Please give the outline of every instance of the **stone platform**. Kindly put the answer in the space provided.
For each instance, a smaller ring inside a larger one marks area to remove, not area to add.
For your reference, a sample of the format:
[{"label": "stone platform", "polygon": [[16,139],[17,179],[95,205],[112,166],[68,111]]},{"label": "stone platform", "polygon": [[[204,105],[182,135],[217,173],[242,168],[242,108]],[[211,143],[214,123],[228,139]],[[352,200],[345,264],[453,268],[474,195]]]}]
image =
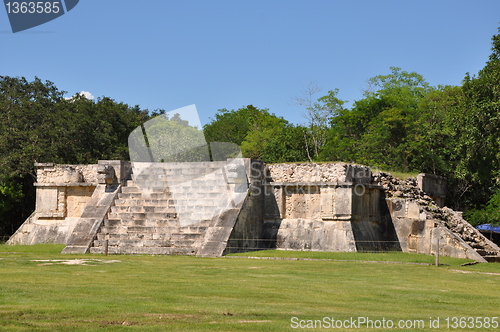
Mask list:
[{"label": "stone platform", "polygon": [[36,184],[37,199],[36,210],[9,240],[8,244],[66,243],[65,253],[158,254],[174,254],[208,256],[220,256],[226,253],[268,249],[354,252],[359,251],[400,251],[433,254],[438,250],[441,255],[485,261],[485,257],[496,261],[500,248],[483,236],[452,210],[440,207],[444,201],[444,178],[423,175],[405,184],[386,175],[373,175],[368,167],[343,163],[325,164],[284,164],[266,165],[256,160],[238,158],[213,162],[157,163],[133,163],[121,161],[100,161],[95,165],[69,165],[35,164],[38,180]]}]

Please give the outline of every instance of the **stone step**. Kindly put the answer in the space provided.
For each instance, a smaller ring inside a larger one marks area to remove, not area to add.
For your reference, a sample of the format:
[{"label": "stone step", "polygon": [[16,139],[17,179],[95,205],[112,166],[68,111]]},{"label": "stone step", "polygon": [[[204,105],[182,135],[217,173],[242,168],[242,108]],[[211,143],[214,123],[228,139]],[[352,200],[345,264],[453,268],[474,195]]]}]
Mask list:
[{"label": "stone step", "polygon": [[217,171],[227,164],[226,162],[209,162],[205,163],[195,162],[191,163],[187,162],[180,162],[178,163],[168,163],[168,165],[154,165],[143,167],[143,165],[139,166],[134,165],[134,170],[136,170],[138,174],[146,172],[151,173],[158,174],[162,173],[171,174],[189,174],[193,172],[201,172],[199,171],[212,172]]},{"label": "stone step", "polygon": [[196,253],[195,245],[204,239],[208,227],[219,210],[228,204],[228,186],[226,179],[230,182],[235,180],[233,174],[227,173],[224,179],[221,168],[227,162],[221,162],[217,164],[211,163],[203,164],[197,163],[193,164],[185,163],[162,165],[155,164],[153,168],[145,162],[139,172],[135,167],[136,172],[123,188],[107,216],[90,252],[97,253],[102,253],[107,239],[109,254],[174,254],[191,255]]},{"label": "stone step", "polygon": [[128,212],[108,212],[108,219],[134,220],[172,220],[178,218],[178,214],[176,212],[158,213],[148,213],[142,212],[144,213]]},{"label": "stone step", "polygon": [[155,230],[159,233],[168,233],[171,229],[167,227],[165,230],[161,231],[157,227],[149,226],[129,226],[121,225],[119,226],[105,226],[101,227],[100,233],[103,234],[119,234],[136,233],[140,233],[145,234],[149,233],[151,234],[155,232]]},{"label": "stone step", "polygon": [[[94,247],[104,247],[107,240],[109,247],[124,246],[130,247],[128,246],[142,247],[146,241],[152,241],[154,240],[134,239],[129,239],[123,238],[121,239],[117,239],[95,240],[94,243]],[[171,245],[170,241],[153,241],[158,243],[157,247],[158,246],[161,246],[170,247]]]},{"label": "stone step", "polygon": [[126,186],[122,187],[122,193],[164,193],[168,196],[170,191],[168,185],[158,185],[155,183],[148,184],[150,183],[139,186],[136,184],[134,184],[130,186]]},{"label": "stone step", "polygon": [[112,206],[109,213],[147,213],[145,214],[154,213],[176,213],[176,210],[174,206],[145,206],[133,205],[129,206],[125,205],[122,205],[118,206]]},{"label": "stone step", "polygon": [[186,182],[174,187],[173,185],[169,186],[169,190],[174,193],[179,192],[199,192],[208,191],[215,192],[223,190],[226,191],[227,185],[225,182],[219,182],[209,183],[199,182],[195,183],[191,182]]},{"label": "stone step", "polygon": [[[202,175],[198,177],[171,177],[148,175],[142,175],[137,179],[127,181],[127,187],[136,187],[140,188],[143,186],[147,185],[148,188],[155,187],[159,188],[163,188],[175,186],[181,186],[184,184],[191,186],[222,186],[226,185],[223,174],[211,174],[209,175]],[[235,181],[241,177],[235,176],[229,176],[226,178],[232,180],[228,182]]]},{"label": "stone step", "polygon": [[121,213],[113,212],[109,212],[108,215],[108,219],[112,219],[131,220],[145,220],[146,218],[146,214],[144,213],[129,213],[125,212]]},{"label": "stone step", "polygon": [[119,198],[129,198],[130,194],[142,194],[142,196],[137,196],[137,198],[145,197],[147,195],[155,195],[155,197],[160,197],[161,195],[165,195],[165,197],[177,196],[182,195],[187,195],[186,197],[190,197],[189,195],[195,193],[199,194],[218,193],[223,194],[227,194],[228,190],[226,185],[216,186],[211,185],[209,186],[197,186],[175,187],[163,188],[165,189],[143,187],[143,188],[136,191],[126,192],[121,193]]},{"label": "stone step", "polygon": [[142,193],[123,193],[123,192],[118,194],[118,199],[142,199]]},{"label": "stone step", "polygon": [[139,187],[135,186],[126,186],[121,188],[121,193],[141,193],[141,189]]},{"label": "stone step", "polygon": [[[135,254],[164,255],[195,255],[197,250],[194,248],[163,247],[162,247],[108,247],[108,254],[126,254],[130,255]],[[94,254],[104,254],[104,247],[90,247],[90,252]]]},{"label": "stone step", "polygon": [[171,234],[167,233],[168,234],[152,233],[145,234],[133,233],[111,234],[103,234],[101,233],[97,235],[97,240],[104,240],[108,239],[109,240],[113,239],[114,240],[118,240],[122,239],[124,240],[128,239],[133,240],[135,239],[140,240],[154,240],[156,241],[169,240],[171,236]]},{"label": "stone step", "polygon": [[483,256],[488,262],[493,263],[500,263],[500,255],[486,255],[488,256]]},{"label": "stone step", "polygon": [[207,207],[206,210],[210,207],[219,207],[224,206],[229,203],[229,197],[220,197],[220,195],[191,195],[191,197],[177,197],[170,199],[119,199],[115,200],[115,205],[112,206],[110,212],[140,212],[138,213],[152,211],[151,208],[162,208],[165,210],[159,209],[155,212],[166,211],[174,212],[167,207],[174,209],[179,209],[185,206],[194,207]]},{"label": "stone step", "polygon": [[176,242],[180,240],[196,240],[201,238],[204,237],[204,234],[200,233],[196,232],[198,233],[172,233],[171,235],[171,239]]},{"label": "stone step", "polygon": [[217,179],[217,177],[223,178],[222,174],[212,174],[204,172],[197,172],[189,174],[167,174],[145,173],[143,172],[138,175],[132,175],[132,180],[136,183],[157,182],[180,183],[201,178],[213,179]]},{"label": "stone step", "polygon": [[195,239],[189,239],[167,240],[169,239],[162,240],[158,240],[136,239],[138,238],[132,239],[122,238],[118,239],[94,240],[94,247],[104,247],[107,240],[108,244],[108,247],[115,247],[119,246],[124,247],[175,247],[179,248],[184,247],[191,247],[194,243]]},{"label": "stone step", "polygon": [[200,227],[198,231],[195,230],[190,232],[179,232],[179,229],[174,228],[170,228],[166,229],[170,232],[160,233],[113,233],[109,234],[99,233],[96,239],[100,241],[111,240],[143,240],[164,241],[168,240],[172,241],[187,240],[195,240],[203,238],[206,227]]},{"label": "stone step", "polygon": [[170,193],[162,192],[152,192],[148,194],[148,199],[159,200],[167,200],[171,198],[172,196],[173,195],[169,192]]},{"label": "stone step", "polygon": [[104,219],[104,227],[138,226],[153,227],[171,227],[176,228],[180,227],[178,220],[167,219],[165,220],[147,220],[149,219],[141,220],[134,220],[126,219],[128,220],[116,219]]},{"label": "stone step", "polygon": [[116,198],[114,202],[115,206],[140,206],[144,205],[144,200],[142,199],[130,199]]},{"label": "stone step", "polygon": [[102,226],[98,234],[105,236],[109,236],[119,234],[134,234],[134,236],[137,234],[181,234],[177,236],[192,236],[189,234],[197,234],[202,235],[206,230],[206,226],[200,223],[200,226],[192,225],[184,227],[179,227],[179,225],[173,226],[168,225],[162,226],[148,226],[126,225],[122,224],[118,226]]},{"label": "stone step", "polygon": [[106,227],[113,227],[120,226],[122,224],[122,220],[120,219],[105,219],[103,223],[103,226]]}]

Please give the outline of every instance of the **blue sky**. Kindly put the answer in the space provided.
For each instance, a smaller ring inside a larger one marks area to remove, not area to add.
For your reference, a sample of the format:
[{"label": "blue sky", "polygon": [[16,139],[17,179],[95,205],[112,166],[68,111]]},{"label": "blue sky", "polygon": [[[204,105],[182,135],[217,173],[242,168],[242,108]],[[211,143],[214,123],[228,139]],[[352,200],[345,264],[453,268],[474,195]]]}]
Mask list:
[{"label": "blue sky", "polygon": [[107,96],[119,101],[151,110],[161,108],[168,111],[196,103],[202,124],[209,122],[219,108],[236,109],[250,104],[270,111],[294,123],[305,123],[302,107],[293,105],[292,97],[299,96],[311,81],[323,89],[317,98],[336,88],[340,90],[338,97],[351,102],[361,98],[368,78],[390,73],[389,67],[394,66],[421,74],[432,85],[444,84],[459,85],[466,72],[477,73],[484,65],[490,53],[491,39],[500,25],[500,0],[451,1],[351,0],[175,0],[82,0],[72,11],[48,23],[16,34],[12,34],[5,9],[0,8],[0,76],[24,76],[30,81],[36,76],[43,80],[49,80],[70,95],[86,90],[96,97]]}]

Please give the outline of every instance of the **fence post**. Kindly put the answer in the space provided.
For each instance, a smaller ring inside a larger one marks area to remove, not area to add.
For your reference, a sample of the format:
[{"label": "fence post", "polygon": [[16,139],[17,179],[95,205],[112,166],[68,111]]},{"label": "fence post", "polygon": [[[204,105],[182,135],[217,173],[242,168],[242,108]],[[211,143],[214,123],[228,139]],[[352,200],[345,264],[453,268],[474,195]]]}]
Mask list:
[{"label": "fence post", "polygon": [[435,254],[435,265],[438,266],[439,266],[439,251],[440,247],[439,245],[440,239],[440,235],[438,230],[436,227],[437,234],[438,232],[437,241],[437,246]]}]

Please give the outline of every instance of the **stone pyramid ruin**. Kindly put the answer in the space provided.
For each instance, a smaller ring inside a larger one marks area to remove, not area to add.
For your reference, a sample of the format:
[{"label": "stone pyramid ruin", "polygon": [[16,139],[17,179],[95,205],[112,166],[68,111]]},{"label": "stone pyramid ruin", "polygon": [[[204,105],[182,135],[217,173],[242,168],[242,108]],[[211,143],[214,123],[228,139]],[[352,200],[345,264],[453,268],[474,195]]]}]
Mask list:
[{"label": "stone pyramid ruin", "polygon": [[467,258],[482,262],[500,260],[500,248],[464,220],[459,213],[443,206],[445,195],[445,179],[430,174],[420,174],[416,179],[400,180],[387,173],[373,173],[369,167],[344,163],[318,164],[311,163],[266,165],[260,161],[242,158],[237,146],[227,143],[206,143],[194,108],[190,106],[179,113],[170,112],[140,126],[130,135],[131,161],[103,160],[93,165],[58,165],[47,163],[36,163],[36,210],[9,240],[8,244],[65,243],[64,253],[91,253],[219,256],[229,253],[268,249],[355,252],[360,251],[399,251]]}]

